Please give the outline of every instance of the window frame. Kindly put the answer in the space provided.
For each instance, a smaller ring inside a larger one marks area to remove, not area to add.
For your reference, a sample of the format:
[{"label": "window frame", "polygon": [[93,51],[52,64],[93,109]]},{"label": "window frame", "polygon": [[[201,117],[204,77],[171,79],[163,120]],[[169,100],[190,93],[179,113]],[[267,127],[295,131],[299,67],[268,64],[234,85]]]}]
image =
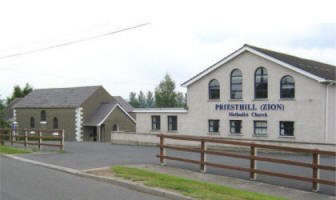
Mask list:
[{"label": "window frame", "polygon": [[[119,127],[118,124],[113,124],[112,127],[112,131],[116,131],[115,132],[119,131]],[[115,128],[116,128],[116,129],[115,130]]]},{"label": "window frame", "polygon": [[[160,131],[161,129],[161,116],[159,115],[152,115],[151,118],[151,130],[154,131]],[[154,120],[152,119],[156,118],[160,119],[158,120],[159,121],[155,120],[155,123],[154,122]],[[154,124],[155,124],[155,125],[156,129],[154,129]]]},{"label": "window frame", "polygon": [[47,120],[47,115],[45,110],[42,110],[40,114],[40,121],[42,122],[46,122]]},{"label": "window frame", "polygon": [[[242,133],[241,134],[242,124],[242,120],[229,120],[230,133],[236,135],[241,135]],[[239,128],[239,132],[232,132],[232,129],[236,129],[234,128]],[[233,122],[239,122],[239,126],[235,125],[234,127],[232,123]]]},{"label": "window frame", "polygon": [[35,118],[34,117],[30,117],[30,127],[31,129],[35,129]]},{"label": "window frame", "polygon": [[[59,129],[59,121],[57,117],[54,117],[53,120],[53,129]],[[56,122],[56,123],[55,124],[55,122]]]},{"label": "window frame", "polygon": [[[254,136],[267,136],[267,129],[268,128],[267,124],[267,120],[254,120]],[[265,131],[266,133],[264,134],[262,134],[256,133],[256,129],[265,129],[266,131]],[[266,124],[266,126],[255,126],[257,125],[255,124],[259,122],[265,122]]]},{"label": "window frame", "polygon": [[[267,99],[268,97],[268,70],[264,67],[259,67],[255,70],[254,77],[254,98],[257,99]],[[261,89],[257,89],[257,83],[259,84],[263,83],[266,84],[266,89]],[[263,97],[258,97],[257,95],[257,91],[259,90],[260,91],[264,91],[266,95],[261,96]],[[257,82],[257,77],[260,76],[262,80],[263,79],[266,79],[266,81],[263,81]],[[260,75],[256,73],[259,71],[257,70],[262,70]]]},{"label": "window frame", "polygon": [[[209,100],[219,100],[220,98],[220,84],[218,80],[216,79],[211,79],[213,80],[209,81],[208,86],[208,96]],[[212,86],[211,85],[212,81],[213,82],[216,81],[218,85]],[[216,95],[218,92],[218,97],[214,97],[211,95]]]},{"label": "window frame", "polygon": [[[231,71],[230,78],[230,98],[232,99],[239,100],[243,99],[243,78],[242,73],[240,69],[236,68]],[[240,83],[233,83],[233,77],[240,77]],[[241,97],[239,98],[235,98],[233,94],[234,92],[238,92],[238,93],[240,92],[241,93]],[[240,89],[238,90],[233,90],[233,85],[240,85]],[[240,76],[233,76],[233,74],[235,71],[239,71],[240,72]]]},{"label": "window frame", "polygon": [[[168,117],[167,115],[168,130],[168,132],[177,132],[178,130],[178,116],[176,115],[169,115]],[[176,119],[175,123],[173,122],[175,121],[174,120],[170,121],[171,118],[172,120],[174,118]],[[174,125],[175,124],[176,127],[175,131],[173,128],[174,128]],[[170,123],[172,126],[171,128],[173,129],[170,129]]]},{"label": "window frame", "polygon": [[[218,119],[209,119],[208,122],[208,130],[209,134],[219,134],[220,130],[220,120]],[[211,127],[213,127],[213,130],[214,130],[216,126],[215,125],[211,126],[211,122],[217,122],[217,131],[212,131],[211,132]]]},{"label": "window frame", "polygon": [[[295,125],[294,121],[279,121],[279,136],[282,137],[294,137]],[[286,133],[282,134],[282,130],[284,130],[285,132],[286,128],[281,126],[282,123],[291,123],[292,125],[292,127],[291,128],[287,128],[287,129],[291,129],[292,133],[292,135],[287,135],[285,134]]]},{"label": "window frame", "polygon": [[[283,76],[280,80],[280,98],[283,99],[294,99],[295,97],[295,80],[292,76],[288,75]],[[290,97],[284,97],[285,90],[293,90],[292,92],[292,96]],[[286,77],[287,79],[287,77],[292,79],[293,81],[293,83],[288,83],[284,84],[283,81]],[[287,86],[289,85],[293,86],[293,88],[287,89],[288,88],[283,88],[283,86]]]}]

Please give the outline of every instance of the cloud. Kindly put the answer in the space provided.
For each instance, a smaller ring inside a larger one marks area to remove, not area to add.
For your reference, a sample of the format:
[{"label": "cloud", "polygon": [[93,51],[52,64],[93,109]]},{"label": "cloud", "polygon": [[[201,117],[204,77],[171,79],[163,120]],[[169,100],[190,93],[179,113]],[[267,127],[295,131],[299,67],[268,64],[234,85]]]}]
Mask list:
[{"label": "cloud", "polygon": [[[9,59],[0,59],[0,92],[2,99],[10,94],[14,85],[19,84],[23,87],[26,82],[30,83],[36,88],[65,87],[88,85],[103,85],[111,94],[128,97],[129,92],[143,90],[154,90],[166,73],[170,74],[178,86],[183,82],[224,57],[240,47],[245,43],[288,53],[329,63],[336,65],[335,28],[336,17],[332,0],[322,4],[318,3],[305,2],[305,6],[302,10],[302,2],[284,1],[277,3],[266,1],[234,1],[230,2],[218,1],[205,2],[195,1],[176,1],[162,2],[152,0],[136,1],[117,1],[103,0],[73,1],[61,0],[52,3],[41,0],[22,1],[12,0],[0,6],[0,24],[2,25],[0,55],[23,49],[29,49],[48,44],[117,29],[144,22],[151,22],[149,26],[111,36],[74,45]],[[177,87],[182,92],[185,88]]]},{"label": "cloud", "polygon": [[323,24],[318,24],[313,26],[306,30],[302,30],[301,33],[293,36],[290,41],[289,44],[294,47],[307,48],[319,48],[323,49],[330,48],[336,48],[336,23],[321,23]]}]

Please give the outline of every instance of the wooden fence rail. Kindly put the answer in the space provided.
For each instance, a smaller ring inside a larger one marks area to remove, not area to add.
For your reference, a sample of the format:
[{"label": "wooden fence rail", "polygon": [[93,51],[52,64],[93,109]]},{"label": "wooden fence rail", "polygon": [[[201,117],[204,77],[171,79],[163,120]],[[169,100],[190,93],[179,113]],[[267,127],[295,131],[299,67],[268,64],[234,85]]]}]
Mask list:
[{"label": "wooden fence rail", "polygon": [[[175,136],[160,134],[156,135],[160,138],[160,144],[156,145],[160,148],[160,154],[155,157],[160,158],[160,162],[163,166],[165,163],[165,159],[173,160],[191,163],[200,165],[201,172],[206,172],[206,167],[209,166],[249,172],[251,180],[256,180],[256,175],[261,174],[290,179],[294,179],[302,181],[311,182],[313,191],[319,191],[319,184],[336,185],[335,181],[320,179],[320,170],[325,170],[336,171],[336,166],[320,165],[320,155],[336,156],[336,152],[314,149],[310,149],[290,147],[270,145],[258,144],[246,142],[241,142],[222,139],[217,139],[204,137],[182,136]],[[299,166],[313,169],[312,170],[312,177],[306,177],[281,173],[257,169],[256,161],[261,161],[284,164]],[[258,148],[287,151],[312,154],[312,163],[288,160],[258,156],[257,153]],[[206,158],[207,154],[223,156],[250,160],[250,168],[222,164],[218,163],[208,162]],[[250,155],[241,155],[241,154],[209,150],[207,148],[207,143],[213,143],[245,146],[250,148]],[[166,155],[166,149],[170,149],[189,152],[200,153],[200,160],[193,160],[184,158],[169,156]],[[200,142],[200,148],[181,147],[170,145],[164,145],[164,138],[170,139]]]},{"label": "wooden fence rail", "polygon": [[[16,144],[23,144],[25,148],[28,145],[37,145],[40,151],[42,146],[47,146],[58,147],[61,149],[59,150],[64,150],[64,130],[53,130],[31,129],[16,129],[4,128],[0,128],[0,144],[4,145],[6,141],[10,142],[11,145]],[[43,133],[55,134],[58,136],[43,136]],[[59,143],[60,144],[47,143],[47,141],[58,141]],[[31,134],[34,133],[34,135]]]}]

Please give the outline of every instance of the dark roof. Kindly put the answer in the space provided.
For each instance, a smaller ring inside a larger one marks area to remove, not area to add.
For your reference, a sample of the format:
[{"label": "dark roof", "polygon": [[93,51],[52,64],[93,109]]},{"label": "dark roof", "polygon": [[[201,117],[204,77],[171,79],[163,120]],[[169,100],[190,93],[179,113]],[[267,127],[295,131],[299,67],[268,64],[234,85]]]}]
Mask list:
[{"label": "dark roof", "polygon": [[113,102],[115,103],[104,103],[100,104],[100,106],[85,120],[83,125],[86,126],[96,126],[100,124],[110,113],[112,110],[117,104],[117,102]]},{"label": "dark roof", "polygon": [[5,112],[5,121],[8,121],[13,120],[14,106],[20,102],[23,98],[15,98],[5,109],[4,114]]},{"label": "dark roof", "polygon": [[315,61],[286,54],[277,52],[271,50],[265,49],[250,45],[246,44],[244,46],[235,51],[209,67],[197,74],[188,80],[182,83],[182,85],[188,84],[188,82],[192,81],[198,77],[208,73],[210,73],[206,71],[212,71],[210,70],[218,65],[218,64],[227,59],[245,47],[247,47],[257,51],[271,57],[281,61],[290,65],[297,68],[314,75],[327,80],[331,80],[335,81],[336,79],[336,66],[331,65]]},{"label": "dark roof", "polygon": [[261,48],[254,46],[246,44],[243,46],[246,46],[265,54],[279,60],[298,68],[312,74],[324,79],[329,80],[336,80],[336,66],[331,65],[323,63],[308,59],[298,57],[266,49]]},{"label": "dark roof", "polygon": [[128,112],[132,112],[134,109],[135,108],[131,105],[120,96],[113,96],[114,99]]},{"label": "dark roof", "polygon": [[99,88],[103,86],[89,86],[87,87],[61,88],[45,89],[38,89],[34,90],[24,98],[20,102],[15,105],[15,108],[74,108],[79,106]]}]

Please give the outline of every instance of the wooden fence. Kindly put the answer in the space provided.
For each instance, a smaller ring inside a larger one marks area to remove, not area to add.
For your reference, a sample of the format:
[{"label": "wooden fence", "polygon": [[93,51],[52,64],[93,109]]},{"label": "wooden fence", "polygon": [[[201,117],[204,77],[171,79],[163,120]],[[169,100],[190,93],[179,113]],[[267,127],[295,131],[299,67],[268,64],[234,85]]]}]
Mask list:
[{"label": "wooden fence", "polygon": [[[313,191],[319,191],[319,184],[336,185],[335,181],[320,179],[320,170],[325,170],[336,171],[336,166],[320,165],[320,155],[332,156],[336,157],[336,152],[313,149],[298,148],[272,145],[259,144],[221,139],[217,139],[205,137],[181,136],[175,136],[160,134],[156,135],[160,138],[160,144],[156,145],[160,148],[160,154],[155,156],[160,158],[160,162],[163,166],[166,159],[191,163],[200,165],[201,172],[206,172],[206,166],[210,166],[229,169],[242,171],[250,173],[250,180],[256,180],[256,174],[262,174],[272,176],[309,182],[311,182]],[[257,169],[256,161],[262,161],[276,163],[292,165],[304,167],[312,169],[312,177],[306,177],[275,172]],[[292,152],[307,153],[312,155],[312,163],[302,162],[282,159],[263,157],[257,155],[257,148],[286,151]],[[218,163],[208,162],[206,158],[207,154],[223,156],[250,160],[250,168],[222,164]],[[207,145],[208,143],[212,143],[233,145],[249,147],[250,151],[250,155],[244,155],[235,153],[219,151],[208,150]],[[200,160],[195,160],[178,157],[167,156],[165,152],[166,149],[171,149],[181,151],[200,153]],[[193,148],[181,147],[170,145],[164,145],[164,138],[171,139],[189,141],[200,142],[200,148]]]},{"label": "wooden fence", "polygon": [[[11,145],[16,144],[23,144],[25,148],[29,145],[37,145],[39,150],[41,150],[41,147],[44,146],[58,147],[61,149],[59,150],[64,150],[64,130],[53,130],[31,129],[18,129],[0,128],[0,142],[3,146],[7,140]],[[49,141],[58,141],[59,144],[51,143],[46,143]],[[43,136],[43,134],[50,134],[47,136]]]}]

